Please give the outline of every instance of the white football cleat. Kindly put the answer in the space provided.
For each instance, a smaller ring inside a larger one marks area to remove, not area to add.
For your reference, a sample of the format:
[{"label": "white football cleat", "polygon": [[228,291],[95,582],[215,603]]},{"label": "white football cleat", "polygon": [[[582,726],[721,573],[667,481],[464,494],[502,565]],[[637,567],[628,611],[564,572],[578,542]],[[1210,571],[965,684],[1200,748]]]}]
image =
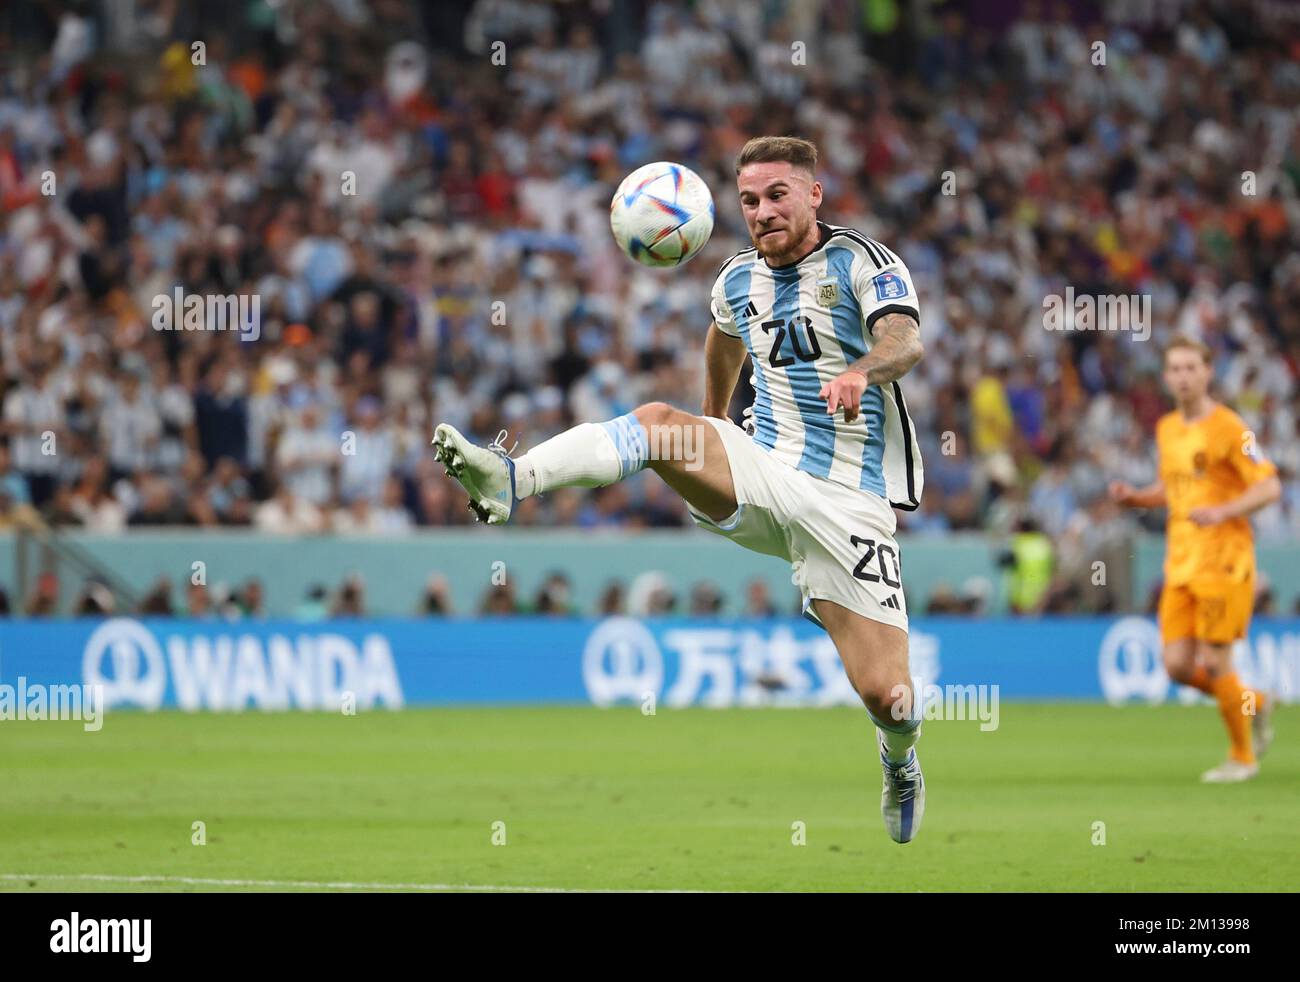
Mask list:
[{"label": "white football cleat", "polygon": [[433,442],[436,459],[444,464],[447,474],[460,483],[470,496],[469,509],[478,519],[488,524],[502,524],[508,521],[516,501],[515,490],[514,462],[510,459],[503,443],[507,433],[503,429],[489,449],[479,447],[469,441],[453,427],[448,424],[438,424]]},{"label": "white football cleat", "polygon": [[1201,778],[1202,782],[1209,783],[1236,783],[1252,779],[1258,775],[1260,766],[1256,763],[1244,763],[1231,758],[1223,763],[1204,773]]},{"label": "white football cleat", "polygon": [[1262,757],[1273,741],[1274,731],[1272,716],[1274,700],[1271,695],[1264,699],[1262,707],[1258,707],[1256,712],[1251,721],[1253,746],[1256,757]]},{"label": "white football cleat", "polygon": [[877,730],[877,734],[884,779],[883,783],[881,812],[888,832],[894,841],[904,843],[911,841],[919,831],[925,807],[925,785],[915,747],[910,749],[906,761],[899,764],[890,763],[886,758],[886,750],[882,736]]}]

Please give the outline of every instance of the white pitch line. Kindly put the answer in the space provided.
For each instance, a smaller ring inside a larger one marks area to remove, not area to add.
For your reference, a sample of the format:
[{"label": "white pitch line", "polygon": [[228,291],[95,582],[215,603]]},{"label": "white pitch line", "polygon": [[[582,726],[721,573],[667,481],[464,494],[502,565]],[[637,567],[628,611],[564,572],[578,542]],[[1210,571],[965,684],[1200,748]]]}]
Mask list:
[{"label": "white pitch line", "polygon": [[412,883],[379,883],[203,878],[164,875],[160,876],[136,876],[93,874],[0,874],[0,881],[36,880],[86,881],[127,884],[159,883],[204,886],[285,888],[302,888],[320,890],[335,890],[449,892],[572,893],[689,893],[702,891],[636,889],[630,890],[608,889],[581,889],[529,886]]}]

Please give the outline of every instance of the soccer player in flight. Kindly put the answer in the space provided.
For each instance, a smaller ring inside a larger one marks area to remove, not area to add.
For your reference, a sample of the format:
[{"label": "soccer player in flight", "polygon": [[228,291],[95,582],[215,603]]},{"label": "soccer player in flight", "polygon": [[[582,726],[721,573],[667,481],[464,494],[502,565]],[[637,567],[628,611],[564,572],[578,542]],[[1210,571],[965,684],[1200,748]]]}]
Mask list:
[{"label": "soccer player in flight", "polygon": [[[696,524],[752,550],[791,562],[807,616],[827,630],[875,726],[883,772],[882,813],[890,837],[903,844],[916,836],[924,813],[925,785],[915,749],[921,717],[908,670],[908,623],[892,507],[916,509],[922,490],[923,465],[899,381],[922,357],[917,294],[906,266],[894,252],[859,232],[818,221],[823,192],[816,178],[817,148],[807,140],[762,136],[746,143],[735,162],[739,201],[753,245],[724,263],[711,290],[711,323],[706,340],[706,391],[701,416],[655,401],[611,421],[577,425],[511,461],[500,442],[480,449],[447,424],[436,427],[435,454],[470,495],[470,509],[489,524],[506,522],[517,500],[562,486],[605,486],[649,467],[683,498]],[[753,358],[752,433],[728,420],[728,406],[746,356]],[[684,460],[685,434],[703,451]]]},{"label": "soccer player in flight", "polygon": [[1254,601],[1255,563],[1252,528],[1246,516],[1280,498],[1281,488],[1275,467],[1260,456],[1251,433],[1237,414],[1209,397],[1213,361],[1208,346],[1184,337],[1174,337],[1165,350],[1164,378],[1177,407],[1158,421],[1156,432],[1159,461],[1157,482],[1140,490],[1119,481],[1109,485],[1112,500],[1134,508],[1167,507],[1167,551],[1159,615],[1165,669],[1171,678],[1215,697],[1231,743],[1228,760],[1203,774],[1202,781],[1217,783],[1245,781],[1259,773],[1257,759],[1271,740],[1271,699],[1243,686],[1232,666],[1232,643],[1246,636]]}]

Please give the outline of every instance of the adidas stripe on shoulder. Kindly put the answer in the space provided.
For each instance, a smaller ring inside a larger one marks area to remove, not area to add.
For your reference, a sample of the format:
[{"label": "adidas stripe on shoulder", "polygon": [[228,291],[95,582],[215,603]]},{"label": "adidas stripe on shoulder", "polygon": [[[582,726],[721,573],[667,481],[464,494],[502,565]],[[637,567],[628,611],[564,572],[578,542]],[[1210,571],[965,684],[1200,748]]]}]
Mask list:
[{"label": "adidas stripe on shoulder", "polygon": [[870,259],[877,269],[883,269],[888,266],[897,264],[902,265],[901,259],[889,249],[880,243],[851,228],[833,227],[830,238],[843,237],[860,246]]},{"label": "adidas stripe on shoulder", "polygon": [[727,259],[720,267],[715,277],[719,277],[736,261],[752,254],[756,257],[757,253],[756,247],[752,247],[743,250]]}]

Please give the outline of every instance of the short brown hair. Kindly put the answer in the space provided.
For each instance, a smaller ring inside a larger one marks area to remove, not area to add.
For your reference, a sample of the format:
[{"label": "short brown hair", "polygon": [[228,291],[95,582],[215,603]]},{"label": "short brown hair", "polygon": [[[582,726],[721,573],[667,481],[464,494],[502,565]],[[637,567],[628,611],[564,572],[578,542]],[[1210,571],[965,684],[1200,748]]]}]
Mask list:
[{"label": "short brown hair", "polygon": [[1212,352],[1208,345],[1187,335],[1177,334],[1172,337],[1166,345],[1164,351],[1164,358],[1171,351],[1182,348],[1193,350],[1200,354],[1203,361],[1207,366],[1211,366],[1213,359]]},{"label": "short brown hair", "polygon": [[742,148],[735,161],[735,171],[738,176],[743,167],[752,163],[775,162],[786,162],[815,174],[818,157],[818,151],[816,145],[810,141],[801,138],[789,136],[764,136],[749,140]]}]

